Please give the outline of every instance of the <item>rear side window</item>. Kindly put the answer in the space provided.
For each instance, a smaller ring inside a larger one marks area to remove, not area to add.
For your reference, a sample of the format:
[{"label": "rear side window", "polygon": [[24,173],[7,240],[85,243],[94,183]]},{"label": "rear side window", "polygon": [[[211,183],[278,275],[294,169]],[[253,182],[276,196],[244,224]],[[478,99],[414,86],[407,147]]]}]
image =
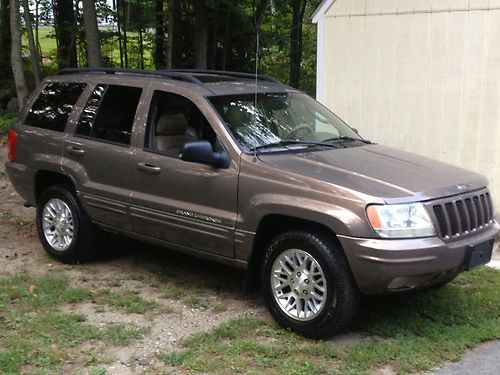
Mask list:
[{"label": "rear side window", "polygon": [[65,130],[66,123],[78,99],[85,87],[85,83],[49,83],[43,89],[31,107],[26,117],[25,124],[37,127],[61,132]]},{"label": "rear side window", "polygon": [[76,129],[76,134],[94,138],[115,143],[126,144],[130,144],[131,133],[136,111],[142,92],[142,88],[124,86],[106,85],[98,85],[94,90],[84,109]]}]

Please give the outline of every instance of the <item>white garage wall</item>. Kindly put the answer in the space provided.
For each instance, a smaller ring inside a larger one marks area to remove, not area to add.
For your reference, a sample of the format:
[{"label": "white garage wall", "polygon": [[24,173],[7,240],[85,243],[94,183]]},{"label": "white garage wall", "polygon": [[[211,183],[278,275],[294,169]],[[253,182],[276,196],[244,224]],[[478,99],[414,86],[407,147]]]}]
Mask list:
[{"label": "white garage wall", "polygon": [[318,99],[324,103],[368,139],[431,157],[476,171],[488,177],[497,208],[500,202],[500,0],[336,0],[324,16],[318,16]]}]

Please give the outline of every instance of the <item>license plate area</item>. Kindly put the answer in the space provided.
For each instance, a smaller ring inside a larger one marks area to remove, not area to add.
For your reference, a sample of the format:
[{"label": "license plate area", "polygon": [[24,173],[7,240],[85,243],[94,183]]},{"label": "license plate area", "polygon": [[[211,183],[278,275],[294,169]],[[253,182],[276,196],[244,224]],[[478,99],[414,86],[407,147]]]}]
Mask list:
[{"label": "license plate area", "polygon": [[491,260],[492,253],[494,240],[493,239],[479,244],[473,245],[469,245],[467,248],[465,262],[464,266],[465,270],[469,271],[486,264]]}]

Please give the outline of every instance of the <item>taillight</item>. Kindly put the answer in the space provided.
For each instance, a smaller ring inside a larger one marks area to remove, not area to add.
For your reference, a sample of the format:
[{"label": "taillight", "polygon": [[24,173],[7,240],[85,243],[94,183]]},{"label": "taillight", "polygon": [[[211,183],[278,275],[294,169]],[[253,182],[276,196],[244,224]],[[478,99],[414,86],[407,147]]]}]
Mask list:
[{"label": "taillight", "polygon": [[17,132],[13,130],[9,130],[8,133],[8,137],[7,142],[9,150],[8,155],[9,162],[10,161],[14,161],[15,158],[16,146],[18,136]]}]

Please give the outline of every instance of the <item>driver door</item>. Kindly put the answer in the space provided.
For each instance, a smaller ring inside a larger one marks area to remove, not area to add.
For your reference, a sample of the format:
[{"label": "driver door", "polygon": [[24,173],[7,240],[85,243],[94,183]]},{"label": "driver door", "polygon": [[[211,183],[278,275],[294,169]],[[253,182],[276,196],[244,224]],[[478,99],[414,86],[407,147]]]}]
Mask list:
[{"label": "driver door", "polygon": [[178,156],[183,143],[198,140],[208,140],[215,150],[222,147],[212,127],[195,102],[182,95],[162,90],[157,90],[152,93],[150,109],[144,135],[144,147],[136,149],[134,157],[133,175],[134,187],[131,199],[131,221],[134,232],[180,246],[227,257],[234,257],[233,243],[237,209],[238,162],[232,160],[228,168],[220,169],[208,165],[183,161]]}]

